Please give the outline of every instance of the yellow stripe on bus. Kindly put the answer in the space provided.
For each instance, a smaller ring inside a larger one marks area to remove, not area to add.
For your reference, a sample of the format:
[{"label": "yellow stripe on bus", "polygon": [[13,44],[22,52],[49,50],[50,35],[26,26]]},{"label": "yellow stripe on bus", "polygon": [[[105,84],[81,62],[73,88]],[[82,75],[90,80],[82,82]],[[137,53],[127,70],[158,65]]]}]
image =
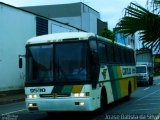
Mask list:
[{"label": "yellow stripe on bus", "polygon": [[117,73],[119,78],[122,78],[122,74],[121,67],[119,65],[117,68]]},{"label": "yellow stripe on bus", "polygon": [[128,88],[128,80],[126,78],[122,80],[120,80],[120,86],[122,98],[123,97],[128,95],[128,89],[125,88]]},{"label": "yellow stripe on bus", "polygon": [[80,93],[83,87],[83,85],[74,85],[72,91],[72,93]]}]

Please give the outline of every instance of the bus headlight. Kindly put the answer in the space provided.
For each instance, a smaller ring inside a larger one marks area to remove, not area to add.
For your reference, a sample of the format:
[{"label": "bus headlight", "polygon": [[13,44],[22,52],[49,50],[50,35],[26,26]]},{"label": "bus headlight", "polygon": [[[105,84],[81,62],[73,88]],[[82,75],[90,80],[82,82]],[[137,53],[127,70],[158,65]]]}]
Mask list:
[{"label": "bus headlight", "polygon": [[35,95],[37,94],[33,95],[27,95],[27,98],[32,99],[40,98],[39,97],[39,95]]},{"label": "bus headlight", "polygon": [[90,95],[90,93],[88,92],[84,93],[74,93],[74,97],[85,97]]},{"label": "bus headlight", "polygon": [[76,93],[75,92],[74,97],[85,97],[85,93]]},{"label": "bus headlight", "polygon": [[86,104],[84,102],[80,102],[79,104],[80,106],[84,106]]}]

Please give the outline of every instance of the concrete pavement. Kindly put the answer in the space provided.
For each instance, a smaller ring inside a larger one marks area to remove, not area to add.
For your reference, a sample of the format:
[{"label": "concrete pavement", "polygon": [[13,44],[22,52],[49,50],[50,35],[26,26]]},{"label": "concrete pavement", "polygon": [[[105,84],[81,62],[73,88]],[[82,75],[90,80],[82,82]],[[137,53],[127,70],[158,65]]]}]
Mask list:
[{"label": "concrete pavement", "polygon": [[23,101],[25,100],[24,90],[22,88],[21,90],[17,90],[7,91],[0,92],[0,105],[5,104],[16,102]]}]

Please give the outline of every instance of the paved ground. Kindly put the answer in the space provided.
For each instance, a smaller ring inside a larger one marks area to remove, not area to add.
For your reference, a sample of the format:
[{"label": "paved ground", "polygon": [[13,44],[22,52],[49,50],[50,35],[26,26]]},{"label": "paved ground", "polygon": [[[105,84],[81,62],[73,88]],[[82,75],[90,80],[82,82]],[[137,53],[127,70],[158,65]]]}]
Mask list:
[{"label": "paved ground", "polygon": [[[16,102],[16,103],[0,105],[0,119],[5,120],[12,120],[10,119],[19,120],[44,120],[48,119],[61,120],[106,120],[108,119],[113,120],[113,119],[120,120],[120,119],[124,120],[128,120],[127,115],[132,117],[133,114],[135,118],[128,118],[134,120],[134,119],[143,120],[158,120],[160,117],[160,88],[160,77],[155,77],[154,80],[154,85],[150,86],[144,86],[138,87],[138,88],[132,95],[130,100],[129,101],[123,100],[110,105],[108,109],[102,114],[97,114],[97,112],[85,113],[72,113],[74,112],[68,113],[60,113],[54,114],[54,118],[49,118],[45,112],[31,112],[31,113],[27,111],[25,106],[25,102]],[[12,94],[7,94],[1,93],[1,98],[5,99],[7,102],[9,97],[11,98],[9,99],[16,98],[17,101],[18,100],[22,97],[24,100],[24,94],[20,93]],[[117,117],[115,118],[111,119],[113,118],[111,117]],[[12,97],[15,96],[17,97]]]},{"label": "paved ground", "polygon": [[5,104],[16,102],[20,101],[24,101],[25,97],[24,92],[24,90],[13,90],[15,91],[10,91],[0,92],[0,105]]}]

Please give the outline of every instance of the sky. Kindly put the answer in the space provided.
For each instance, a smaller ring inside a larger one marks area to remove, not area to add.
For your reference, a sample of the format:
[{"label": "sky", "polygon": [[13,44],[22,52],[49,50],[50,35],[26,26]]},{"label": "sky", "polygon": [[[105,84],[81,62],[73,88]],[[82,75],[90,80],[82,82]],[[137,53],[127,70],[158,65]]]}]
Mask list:
[{"label": "sky", "polygon": [[86,4],[94,9],[99,12],[101,16],[101,20],[109,22],[108,23],[108,27],[110,30],[114,30],[113,29],[121,18],[122,18],[124,14],[124,10],[130,3],[131,2],[135,2],[139,4],[144,7],[145,7],[146,3],[147,0],[0,0],[0,2],[1,2],[12,5],[17,7],[24,6],[31,6],[42,5],[59,4],[73,3],[78,2],[82,2]]}]

